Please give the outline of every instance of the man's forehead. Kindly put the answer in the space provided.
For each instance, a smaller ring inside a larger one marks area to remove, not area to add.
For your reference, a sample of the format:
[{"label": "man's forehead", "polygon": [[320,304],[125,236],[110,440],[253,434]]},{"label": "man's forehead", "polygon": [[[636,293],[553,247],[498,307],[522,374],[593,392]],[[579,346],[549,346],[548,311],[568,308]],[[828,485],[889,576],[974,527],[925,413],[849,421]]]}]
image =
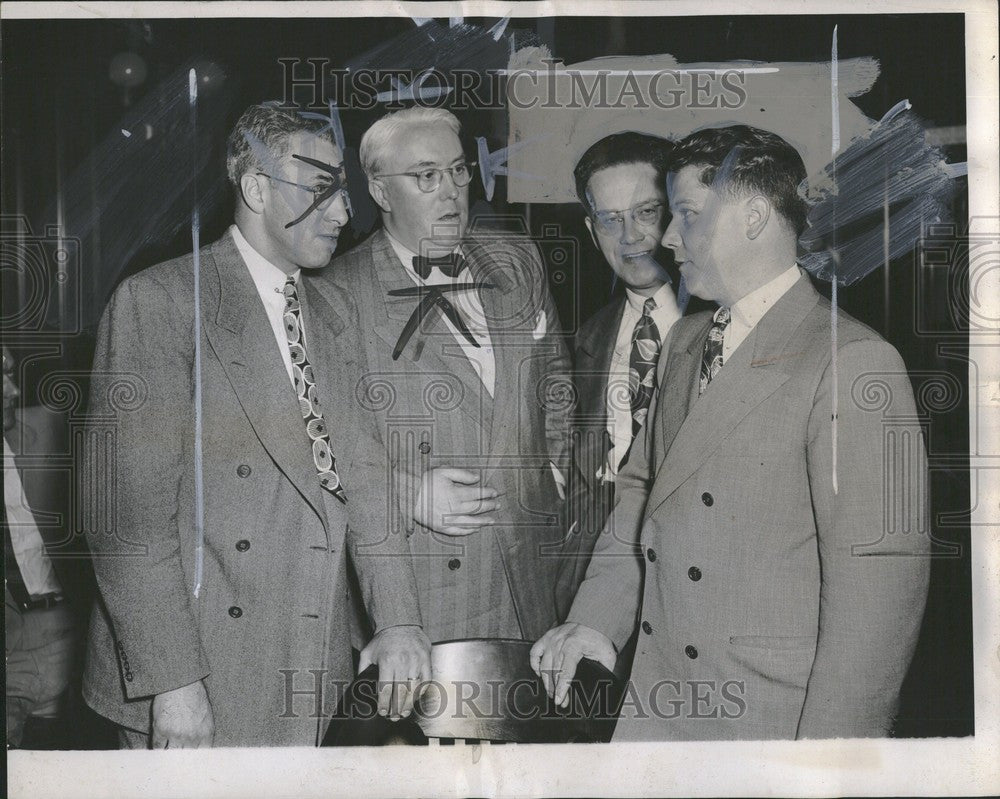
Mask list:
[{"label": "man's forehead", "polygon": [[702,197],[713,190],[701,181],[701,175],[707,165],[695,164],[683,166],[679,171],[667,173],[667,188],[671,201],[676,202],[684,198],[691,198]]},{"label": "man's forehead", "polygon": [[402,128],[393,136],[392,159],[401,167],[408,167],[423,163],[444,166],[462,158],[464,154],[459,137],[445,124],[433,124],[431,125],[416,125]]},{"label": "man's forehead", "polygon": [[666,187],[659,184],[655,167],[648,163],[637,162],[635,163],[614,165],[597,171],[593,174],[588,182],[588,189],[595,202],[601,205],[625,200],[631,202],[662,196]]},{"label": "man's forehead", "polygon": [[312,170],[317,168],[294,156],[305,156],[314,160],[320,161],[335,167],[340,165],[344,160],[339,148],[333,142],[326,138],[315,134],[300,131],[290,136],[288,142],[288,146],[283,156],[283,160],[291,162],[301,168]]}]

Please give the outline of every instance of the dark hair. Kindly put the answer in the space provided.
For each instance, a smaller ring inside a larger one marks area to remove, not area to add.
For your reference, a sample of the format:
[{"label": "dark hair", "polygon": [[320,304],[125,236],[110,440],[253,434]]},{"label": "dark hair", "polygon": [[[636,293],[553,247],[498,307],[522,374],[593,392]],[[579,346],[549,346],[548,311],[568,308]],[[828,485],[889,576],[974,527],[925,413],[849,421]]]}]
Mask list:
[{"label": "dark hair", "polygon": [[330,138],[330,131],[324,120],[314,119],[300,115],[296,109],[281,108],[276,100],[249,106],[242,114],[229,135],[227,146],[227,172],[230,183],[238,193],[242,175],[259,168],[271,168],[262,161],[276,161],[284,155],[288,145],[288,138],[297,132],[306,131]]},{"label": "dark hair", "polygon": [[658,184],[665,189],[668,159],[674,145],[669,140],[651,135],[628,131],[607,136],[592,145],[582,156],[574,169],[575,186],[577,195],[584,207],[590,210],[590,204],[587,198],[587,186],[593,174],[603,169],[621,165],[641,163],[651,165],[656,171]]},{"label": "dark hair", "polygon": [[808,205],[798,192],[799,184],[805,179],[806,173],[802,158],[794,147],[774,133],[744,125],[734,125],[695,131],[679,141],[670,157],[668,167],[670,172],[676,173],[686,166],[702,166],[700,181],[709,186],[717,183],[717,189],[740,195],[756,193],[766,196],[799,236],[805,228]]}]

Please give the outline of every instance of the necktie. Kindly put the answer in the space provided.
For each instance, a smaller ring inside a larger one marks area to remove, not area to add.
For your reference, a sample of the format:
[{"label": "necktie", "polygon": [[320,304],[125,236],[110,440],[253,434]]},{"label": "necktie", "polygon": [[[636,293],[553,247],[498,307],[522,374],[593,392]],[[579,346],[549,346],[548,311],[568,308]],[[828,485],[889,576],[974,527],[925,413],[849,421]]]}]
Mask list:
[{"label": "necktie", "polygon": [[715,378],[723,366],[723,339],[725,330],[730,321],[730,309],[721,307],[716,313],[704,346],[699,385],[699,396],[704,392],[711,380]]},{"label": "necktie", "polygon": [[315,383],[312,367],[307,357],[305,336],[301,321],[301,307],[298,299],[295,278],[289,277],[284,286],[285,305],[284,322],[291,358],[294,384],[308,435],[311,442],[313,457],[321,485],[342,502],[346,502],[346,496],[336,469],[336,464]]},{"label": "necktie", "polygon": [[446,277],[453,278],[457,277],[465,267],[465,261],[461,254],[456,252],[440,258],[430,258],[422,256],[414,256],[412,260],[413,268],[423,280],[428,279],[433,268],[438,268]]},{"label": "necktie", "polygon": [[656,367],[661,347],[661,341],[658,329],[651,315],[656,306],[654,298],[646,298],[642,315],[635,325],[632,335],[632,344],[629,362],[630,406],[632,418],[632,433],[633,439],[645,420],[655,387]]}]

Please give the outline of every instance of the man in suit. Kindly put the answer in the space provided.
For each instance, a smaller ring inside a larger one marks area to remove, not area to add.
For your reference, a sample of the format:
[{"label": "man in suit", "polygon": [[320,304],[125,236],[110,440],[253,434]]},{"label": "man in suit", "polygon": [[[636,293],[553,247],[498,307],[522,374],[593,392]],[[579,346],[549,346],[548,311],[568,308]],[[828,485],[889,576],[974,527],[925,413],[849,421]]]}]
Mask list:
[{"label": "man in suit", "polygon": [[558,482],[566,468],[567,403],[554,396],[569,373],[567,353],[537,246],[523,236],[487,231],[467,232],[471,171],[460,142],[458,120],[446,110],[417,107],[387,115],[372,125],[361,140],[360,155],[370,192],[380,210],[383,226],[363,244],[336,260],[329,277],[349,290],[358,305],[367,375],[356,392],[361,405],[375,413],[390,457],[393,515],[383,541],[369,549],[370,558],[396,557],[412,570],[416,587],[411,600],[431,641],[476,637],[534,639],[556,621],[555,579],[562,533]]},{"label": "man in suit", "polygon": [[58,748],[71,740],[64,718],[74,674],[78,669],[78,644],[82,627],[80,609],[85,589],[79,558],[70,557],[67,535],[66,485],[60,482],[60,472],[48,463],[50,457],[66,451],[66,419],[42,406],[19,407],[20,390],[15,379],[15,367],[11,352],[3,346],[3,387],[5,592],[6,724],[8,747]]},{"label": "man in suit", "polygon": [[[799,154],[780,137],[745,125],[696,131],[679,143],[671,161],[668,191],[673,218],[664,236],[692,293],[720,304],[719,312],[686,317],[675,325],[658,403],[640,437],[644,445],[619,476],[614,535],[601,535],[566,624],[547,633],[534,646],[531,661],[559,702],[566,702],[568,683],[582,655],[611,665],[638,615],[641,629],[631,677],[634,701],[627,701],[616,728],[616,739],[741,739],[884,736],[888,733],[922,618],[928,579],[924,452],[909,379],[898,353],[872,330],[838,310],[833,338],[830,307],[795,263],[797,237],[804,226],[806,209],[796,190],[805,173]],[[627,556],[638,542],[642,560]]]},{"label": "man in suit", "polygon": [[[153,267],[121,283],[110,302],[99,328],[92,380],[88,467],[97,514],[87,523],[102,600],[92,619],[83,694],[93,709],[120,725],[126,747],[270,745],[315,745],[321,739],[338,690],[352,678],[346,557],[348,546],[384,528],[384,503],[378,486],[384,467],[372,425],[350,410],[357,363],[356,315],[349,299],[315,276],[329,263],[346,216],[342,154],[319,125],[269,103],[247,108],[230,135],[227,168],[236,196],[235,223],[222,238],[192,254]],[[366,561],[358,576],[377,634],[371,645],[385,672],[429,673],[429,647],[413,633],[414,611],[406,602],[409,576],[385,559]]]},{"label": "man in suit", "polygon": [[[573,468],[570,475],[569,514],[571,534],[567,543],[567,557],[561,567],[560,582],[566,585],[565,595],[570,602],[583,577],[597,536],[603,528],[613,503],[615,479],[656,391],[656,367],[673,325],[682,315],[687,301],[675,294],[672,256],[661,248],[661,239],[668,220],[666,192],[666,162],[672,146],[666,139],[634,132],[622,132],[600,139],[583,154],[574,171],[577,195],[587,214],[584,223],[624,291],[582,324],[575,338],[574,380],[578,399],[573,421]],[[561,609],[563,618],[569,606]]]}]

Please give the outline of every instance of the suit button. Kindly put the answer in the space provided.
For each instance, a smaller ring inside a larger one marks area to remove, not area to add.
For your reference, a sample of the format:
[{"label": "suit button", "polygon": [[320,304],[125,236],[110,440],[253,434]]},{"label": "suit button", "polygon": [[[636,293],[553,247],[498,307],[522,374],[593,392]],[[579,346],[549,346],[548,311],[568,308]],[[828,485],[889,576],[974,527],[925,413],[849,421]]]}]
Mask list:
[{"label": "suit button", "polygon": [[695,566],[691,566],[687,572],[688,576],[691,580],[696,582],[700,580],[702,576],[701,570]]},{"label": "suit button", "polygon": [[461,567],[461,562],[459,558],[451,558],[448,563],[448,568],[453,571],[457,570]]},{"label": "suit button", "polygon": [[252,470],[250,466],[246,464],[240,464],[236,470],[237,475],[242,478],[246,478],[251,474]]},{"label": "suit button", "polygon": [[427,454],[431,452],[431,444],[426,441],[422,441],[418,447],[419,451],[423,454]]},{"label": "suit button", "polygon": [[651,624],[647,621],[643,621],[641,626],[644,633],[651,635],[653,631]]},{"label": "suit button", "polygon": [[650,562],[655,562],[657,558],[655,551],[651,548],[647,548],[647,557]]},{"label": "suit button", "polygon": [[691,659],[696,659],[698,656],[698,650],[692,645],[687,645],[684,650],[686,655]]},{"label": "suit button", "polygon": [[231,606],[228,611],[229,615],[234,619],[239,618],[243,615],[243,611],[240,607],[236,606]]},{"label": "suit button", "polygon": [[703,493],[701,499],[705,506],[711,507],[714,503],[714,498],[710,493],[706,492]]},{"label": "suit button", "polygon": [[241,552],[245,552],[250,549],[251,544],[248,540],[242,539],[235,544],[237,551]]}]

